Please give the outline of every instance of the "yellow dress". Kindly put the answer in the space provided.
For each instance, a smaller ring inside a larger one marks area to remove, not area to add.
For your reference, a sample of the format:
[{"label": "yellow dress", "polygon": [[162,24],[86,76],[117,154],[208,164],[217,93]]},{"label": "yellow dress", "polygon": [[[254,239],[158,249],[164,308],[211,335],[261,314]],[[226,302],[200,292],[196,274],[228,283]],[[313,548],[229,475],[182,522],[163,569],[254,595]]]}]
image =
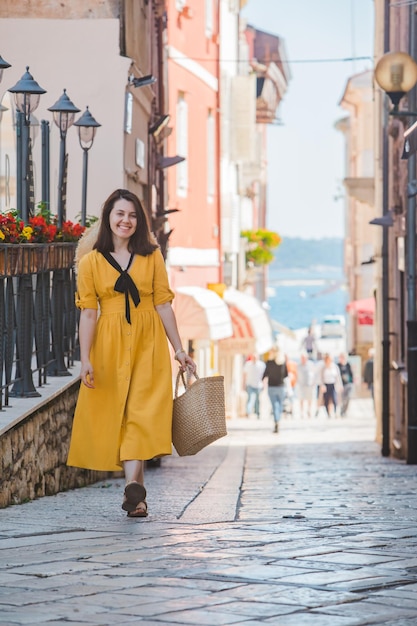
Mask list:
[{"label": "yellow dress", "polygon": [[94,369],[94,390],[81,385],[74,417],[71,441],[67,465],[103,471],[119,471],[124,460],[145,460],[171,453],[172,389],[171,365],[167,337],[160,317],[154,307],[172,301],[174,294],[170,289],[163,257],[159,249],[145,257],[136,254],[128,271],[139,291],[140,302],[136,309],[130,297],[131,325],[127,321],[125,315],[125,294],[114,291],[114,285],[120,274],[99,252],[93,250],[79,261],[76,302],[78,308],[100,309],[90,355],[90,359]]}]

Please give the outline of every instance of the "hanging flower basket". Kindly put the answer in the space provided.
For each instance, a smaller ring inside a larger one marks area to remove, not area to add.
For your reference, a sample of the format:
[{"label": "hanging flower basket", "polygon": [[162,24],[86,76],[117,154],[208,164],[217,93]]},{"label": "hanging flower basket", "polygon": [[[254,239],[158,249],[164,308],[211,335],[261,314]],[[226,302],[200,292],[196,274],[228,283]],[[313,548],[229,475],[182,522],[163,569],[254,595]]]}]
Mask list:
[{"label": "hanging flower basket", "polygon": [[255,230],[241,231],[241,236],[247,240],[246,249],[246,259],[247,269],[264,266],[272,262],[275,258],[272,249],[277,248],[281,242],[281,238],[278,233],[262,228]]}]

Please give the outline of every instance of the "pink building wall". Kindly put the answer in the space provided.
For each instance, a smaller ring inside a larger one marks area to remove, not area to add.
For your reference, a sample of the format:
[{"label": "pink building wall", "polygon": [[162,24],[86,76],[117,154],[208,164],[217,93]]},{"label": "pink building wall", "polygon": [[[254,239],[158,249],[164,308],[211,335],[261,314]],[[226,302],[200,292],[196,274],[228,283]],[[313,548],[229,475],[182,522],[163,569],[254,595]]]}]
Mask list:
[{"label": "pink building wall", "polygon": [[[169,218],[169,226],[174,229],[169,241],[169,247],[175,254],[176,249],[191,249],[188,257],[186,250],[182,257],[187,261],[179,267],[172,266],[171,283],[173,287],[190,284],[206,287],[207,283],[220,281],[219,174],[218,170],[219,156],[218,123],[218,48],[217,39],[218,25],[217,2],[213,2],[212,35],[207,32],[207,22],[204,3],[199,0],[190,0],[186,3],[187,13],[177,11],[178,3],[174,0],[168,0],[168,112],[171,116],[170,125],[173,130],[167,141],[167,156],[179,154],[177,141],[178,122],[176,118],[179,95],[182,94],[187,106],[188,128],[187,166],[188,172],[188,186],[185,194],[177,193],[178,165],[167,169],[167,208],[180,210]],[[208,135],[207,131],[209,111],[213,117],[214,149],[212,153],[214,176],[212,194],[208,195]],[[206,264],[202,259],[205,252],[210,259]],[[217,262],[212,260],[217,255]],[[205,251],[200,254],[196,251]]]}]

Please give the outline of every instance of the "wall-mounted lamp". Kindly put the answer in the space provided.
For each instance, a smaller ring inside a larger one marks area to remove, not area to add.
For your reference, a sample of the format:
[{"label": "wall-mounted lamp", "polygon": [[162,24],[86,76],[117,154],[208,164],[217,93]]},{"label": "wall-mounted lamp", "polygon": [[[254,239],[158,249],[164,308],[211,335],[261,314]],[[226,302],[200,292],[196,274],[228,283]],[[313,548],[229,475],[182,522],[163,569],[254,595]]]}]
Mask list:
[{"label": "wall-mounted lamp", "polygon": [[138,87],[142,87],[148,85],[154,84],[157,80],[152,74],[151,74],[138,78],[137,78],[132,75],[129,76],[129,84],[136,88]]},{"label": "wall-mounted lamp", "polygon": [[399,110],[399,103],[403,96],[414,87],[417,82],[417,64],[411,56],[403,52],[388,52],[378,62],[375,69],[375,79],[378,84],[388,95],[393,105],[393,109],[389,113],[390,115],[401,116],[409,116],[413,117],[417,116],[417,112]]},{"label": "wall-mounted lamp", "polygon": [[369,259],[361,262],[361,265],[368,265],[376,263],[376,260],[374,256],[371,256]]},{"label": "wall-mounted lamp", "polygon": [[161,115],[149,128],[149,134],[156,138],[167,125],[168,124],[170,119],[170,115]]},{"label": "wall-mounted lamp", "polygon": [[164,169],[178,164],[184,161],[185,161],[185,157],[182,157],[177,155],[173,157],[168,157],[158,156],[157,158],[156,167],[159,169]]},{"label": "wall-mounted lamp", "polygon": [[377,225],[386,227],[390,227],[394,225],[394,221],[392,215],[392,210],[390,210],[390,211],[381,217],[374,218],[374,219],[369,222],[369,224],[373,225]]}]

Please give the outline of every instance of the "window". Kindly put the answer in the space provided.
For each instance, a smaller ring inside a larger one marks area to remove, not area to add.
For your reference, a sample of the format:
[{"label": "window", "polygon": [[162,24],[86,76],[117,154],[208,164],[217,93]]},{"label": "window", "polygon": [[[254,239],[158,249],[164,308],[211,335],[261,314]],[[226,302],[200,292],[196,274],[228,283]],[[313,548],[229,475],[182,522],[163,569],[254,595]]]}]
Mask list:
[{"label": "window", "polygon": [[133,100],[133,96],[129,91],[125,96],[125,112],[124,129],[126,133],[131,134],[132,130],[132,116]]},{"label": "window", "polygon": [[137,137],[136,142],[135,161],[137,166],[143,169],[145,166],[145,143]]},{"label": "window", "polygon": [[213,33],[213,0],[205,0],[205,33],[207,38],[211,38]]},{"label": "window", "polygon": [[178,97],[176,117],[177,117],[177,154],[187,159],[176,166],[177,172],[177,194],[184,197],[187,195],[188,185],[188,113],[188,105],[185,99],[185,95],[183,92],[179,92]]},{"label": "window", "polygon": [[207,191],[208,199],[211,203],[215,194],[215,119],[211,110],[209,109],[207,119]]}]

